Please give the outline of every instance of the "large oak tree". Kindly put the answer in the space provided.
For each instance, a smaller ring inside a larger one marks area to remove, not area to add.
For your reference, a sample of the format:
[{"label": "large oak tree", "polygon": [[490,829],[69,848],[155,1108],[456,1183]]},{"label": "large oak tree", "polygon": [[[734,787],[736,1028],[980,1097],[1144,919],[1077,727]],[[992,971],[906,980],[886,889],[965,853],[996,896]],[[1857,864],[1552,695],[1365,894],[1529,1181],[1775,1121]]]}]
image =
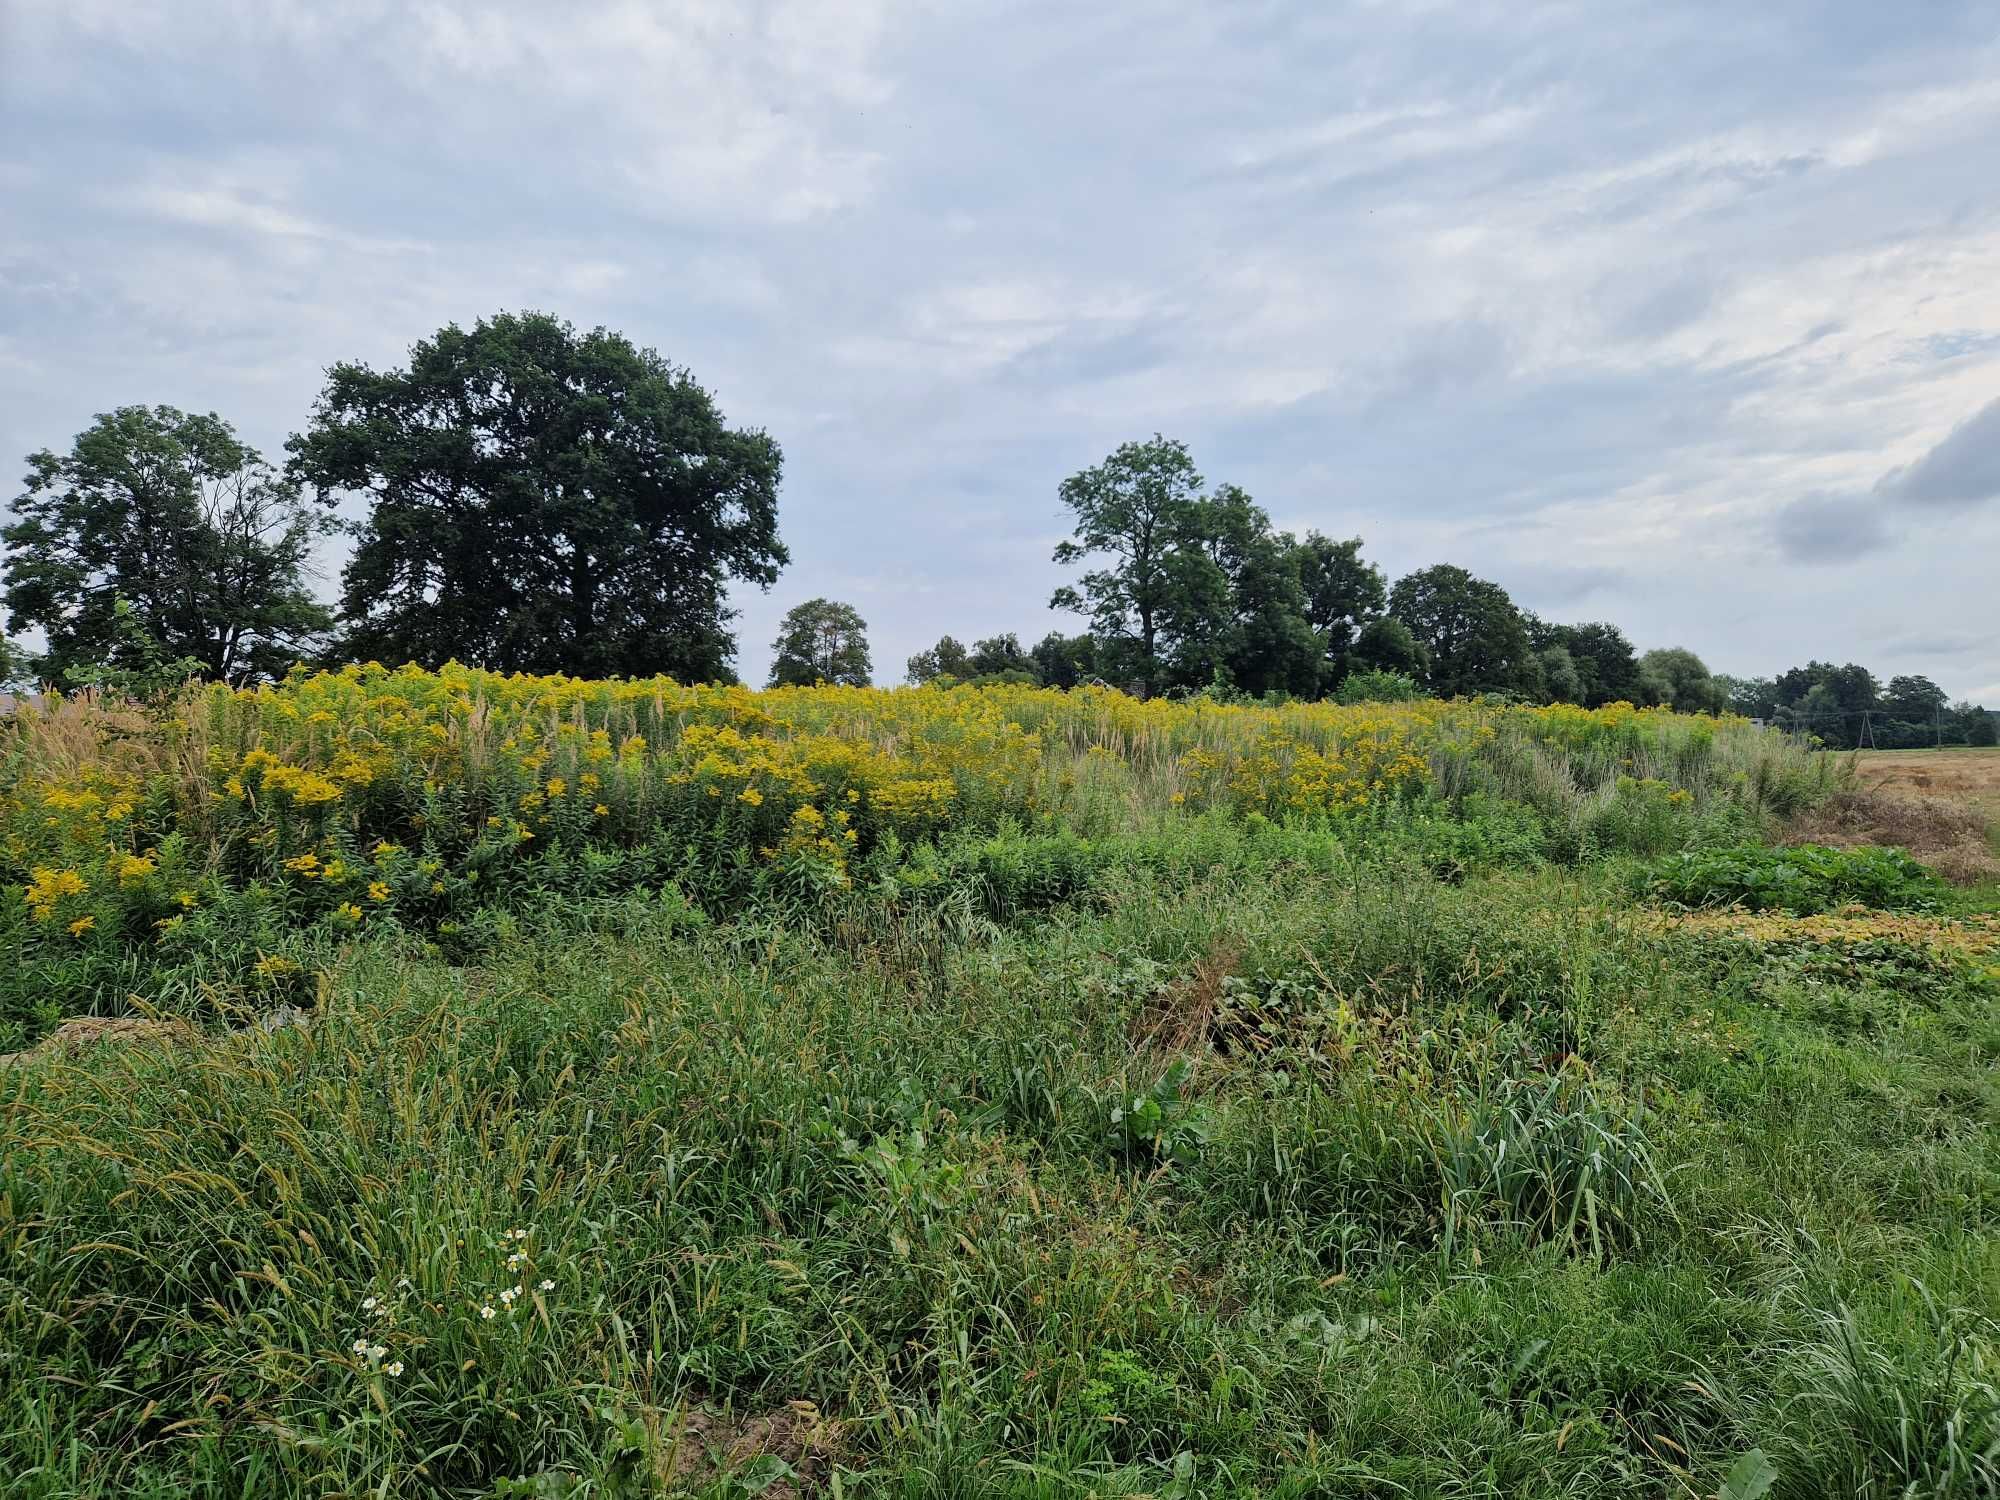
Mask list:
[{"label": "large oak tree", "polygon": [[355,363],[333,366],[307,431],[291,440],[292,472],[324,494],[359,493],[370,505],[343,580],[342,615],[351,654],[434,666],[450,658],[499,670],[603,676],[663,673],[688,681],[726,677],[735,648],[725,590],[732,579],[769,587],[789,557],[777,535],[778,444],[763,431],[728,427],[710,394],[688,373],[613,331],[580,332],[548,314],[502,314],[463,330],[452,324],[413,348],[407,368],[379,372]]}]

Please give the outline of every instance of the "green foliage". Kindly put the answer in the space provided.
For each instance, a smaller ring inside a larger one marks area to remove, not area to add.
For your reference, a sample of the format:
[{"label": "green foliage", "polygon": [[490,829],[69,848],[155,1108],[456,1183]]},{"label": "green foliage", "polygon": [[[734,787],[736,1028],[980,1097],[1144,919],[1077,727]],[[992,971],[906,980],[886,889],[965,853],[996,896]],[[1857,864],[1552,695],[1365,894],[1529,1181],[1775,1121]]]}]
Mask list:
[{"label": "green foliage", "polygon": [[1394,671],[1368,669],[1352,673],[1343,679],[1334,697],[1337,702],[1348,705],[1361,703],[1414,701],[1422,695],[1418,685],[1411,677]]},{"label": "green foliage", "polygon": [[[1594,708],[1621,701],[1647,706],[1663,701],[1670,687],[1663,674],[1649,681],[1623,632],[1610,623],[1551,624],[1529,614],[1526,619],[1530,645],[1545,672],[1541,695],[1555,701],[1567,701]],[[1549,681],[1546,675],[1552,668],[1558,680]]]},{"label": "green foliage", "polygon": [[1763,1500],[1779,1477],[1778,1471],[1761,1449],[1753,1448],[1744,1454],[1731,1466],[1717,1495],[1717,1500]]},{"label": "green foliage", "polygon": [[1655,1160],[1640,1110],[1620,1115],[1559,1074],[1544,1083],[1505,1082],[1493,1097],[1481,1097],[1443,1134],[1441,1169],[1447,1195],[1445,1255],[1468,1228],[1495,1221],[1534,1244],[1548,1243],[1603,1260],[1617,1244],[1636,1235],[1647,1214],[1670,1211],[1663,1172]]},{"label": "green foliage", "polygon": [[789,557],[777,536],[778,445],[763,431],[728,428],[710,395],[684,370],[602,328],[583,334],[549,315],[502,313],[462,331],[455,323],[413,346],[407,368],[378,372],[356,363],[333,365],[306,432],[290,440],[290,473],[323,497],[359,493],[370,505],[343,577],[341,615],[348,657],[438,665],[452,659],[502,670],[599,676],[668,673],[690,682],[723,678],[734,650],[725,591],[731,579],[768,587]]},{"label": "green foliage", "polygon": [[1199,613],[1188,593],[1194,588],[1213,596],[1223,585],[1208,569],[1185,567],[1183,545],[1205,485],[1185,445],[1156,434],[1151,441],[1124,444],[1104,461],[1063,481],[1060,498],[1073,517],[1074,535],[1054,549],[1054,562],[1069,567],[1097,557],[1104,561],[1052,595],[1051,607],[1089,615],[1095,636],[1127,654],[1139,697],[1153,696],[1168,684],[1162,656],[1174,646],[1175,625]]},{"label": "green foliage", "polygon": [[1739,905],[1753,911],[1780,910],[1802,915],[1835,910],[1850,903],[1892,912],[1934,909],[1948,889],[1928,870],[1900,850],[1870,847],[1839,849],[1807,844],[1788,848],[1744,845],[1691,851],[1665,858],[1651,868],[1649,889],[1656,898],[1687,908]]},{"label": "green foliage", "polygon": [[1058,564],[1103,563],[1054,593],[1051,606],[1090,616],[1098,667],[1143,697],[1201,690],[1218,681],[1256,697],[1276,691],[1311,696],[1321,684],[1327,643],[1310,620],[1300,573],[1300,552],[1290,538],[1273,533],[1268,515],[1239,487],[1224,484],[1209,493],[1184,444],[1156,435],[1151,441],[1125,444],[1101,463],[1066,480],[1060,493],[1076,530],[1054,553]]},{"label": "green foliage", "polygon": [[305,501],[292,481],[279,475],[219,417],[188,415],[172,408],[129,406],[101,416],[75,440],[67,456],[46,449],[30,456],[26,491],[14,501],[15,520],[0,531],[7,550],[3,577],[10,630],[40,629],[47,645],[34,670],[46,680],[71,681],[90,671],[153,673],[163,662],[189,660],[205,676],[237,682],[273,675],[312,650],[333,621],[307,588],[306,571],[314,541],[333,527],[329,511]]},{"label": "green foliage", "polygon": [[[541,1496],[780,1493],[1513,1494],[1653,1500],[1668,1460],[1691,1495],[1985,1495],[1993,1470],[1995,1101],[1966,1064],[1996,1043],[1994,993],[1964,982],[1873,1033],[1842,1031],[1679,965],[1633,932],[1609,882],[1500,861],[1443,885],[1409,856],[1412,822],[1384,823],[1362,849],[1323,829],[1201,819],[1098,839],[1017,827],[989,837],[979,872],[1072,865],[1091,896],[993,923],[959,911],[960,850],[882,856],[880,875],[934,861],[931,883],[858,884],[821,919],[780,898],[705,924],[643,901],[573,897],[559,880],[480,951],[450,964],[399,934],[353,939],[302,1024],[53,1053],[8,1067],[0,1120],[0,1211],[11,1249],[0,1313],[0,1469],[24,1493]],[[1499,826],[1518,811],[1466,796],[1464,826]]]},{"label": "green foliage", "polygon": [[1696,654],[1683,648],[1656,648],[1645,653],[1639,660],[1640,671],[1663,684],[1666,691],[1655,701],[1665,702],[1680,712],[1722,713],[1729,708],[1728,694],[1722,680],[1714,677]]},{"label": "green foliage", "polygon": [[1449,698],[1493,691],[1518,691],[1532,686],[1533,667],[1525,621],[1504,590],[1455,566],[1440,564],[1400,578],[1389,594],[1389,614],[1405,625],[1427,656],[1426,685],[1436,696]]},{"label": "green foliage", "polygon": [[72,664],[63,670],[62,684],[65,688],[102,691],[143,703],[155,703],[173,694],[206,671],[204,662],[189,656],[168,658],[156,641],[147,633],[131,603],[121,597],[114,600],[102,637],[104,662],[88,664]]},{"label": "green foliage", "polygon": [[1428,679],[1429,657],[1427,648],[1419,642],[1404,621],[1385,615],[1367,622],[1357,635],[1354,657],[1358,670],[1384,672],[1406,676],[1420,683]]},{"label": "green foliage", "polygon": [[769,686],[810,686],[817,683],[863,687],[869,685],[871,666],[865,623],[851,605],[817,597],[794,607],[785,615],[775,644]]},{"label": "green foliage", "polygon": [[1068,636],[1052,630],[1031,651],[1037,675],[1044,685],[1067,690],[1097,679],[1099,674],[1099,653],[1096,638],[1088,633]]},{"label": "green foliage", "polygon": [[962,681],[971,676],[970,654],[960,641],[946,634],[933,646],[907,659],[907,680],[914,685],[925,685],[943,676]]}]

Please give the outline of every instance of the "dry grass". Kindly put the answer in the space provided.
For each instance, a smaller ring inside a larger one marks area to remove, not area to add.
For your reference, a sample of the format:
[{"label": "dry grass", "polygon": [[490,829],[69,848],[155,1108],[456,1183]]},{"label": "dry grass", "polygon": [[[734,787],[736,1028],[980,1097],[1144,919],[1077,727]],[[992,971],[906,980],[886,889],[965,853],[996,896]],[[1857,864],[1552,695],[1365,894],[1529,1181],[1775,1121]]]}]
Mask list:
[{"label": "dry grass", "polygon": [[1857,756],[1854,784],[1788,824],[1786,842],[1815,842],[1840,847],[1875,844],[1902,848],[1956,884],[1977,884],[2000,877],[2000,858],[1995,851],[1995,829],[2000,823],[2000,752],[1961,750],[1865,752]]},{"label": "dry grass", "polygon": [[2000,749],[1955,748],[1938,750],[1861,752],[1857,756],[1857,774],[1862,784],[1949,798],[1976,807],[1990,823],[2000,823]]},{"label": "dry grass", "polygon": [[1205,1045],[1210,1037],[1227,978],[1232,974],[1244,951],[1241,942],[1226,938],[1218,940],[1190,972],[1169,986],[1133,1020],[1131,1030],[1135,1044],[1171,1053],[1188,1053]]}]

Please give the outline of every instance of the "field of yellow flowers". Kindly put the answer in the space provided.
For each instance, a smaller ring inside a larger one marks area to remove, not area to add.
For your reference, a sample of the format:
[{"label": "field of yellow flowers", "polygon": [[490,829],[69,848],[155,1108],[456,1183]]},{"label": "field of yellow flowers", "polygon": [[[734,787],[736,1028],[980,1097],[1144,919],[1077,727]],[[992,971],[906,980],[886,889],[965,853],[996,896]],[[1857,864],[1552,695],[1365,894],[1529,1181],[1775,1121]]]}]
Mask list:
[{"label": "field of yellow flowers", "polygon": [[1744,723],[1615,705],[1598,711],[1432,702],[1387,706],[1245,706],[1136,700],[1103,688],[749,689],[365,666],[293,676],[255,689],[204,688],[152,713],[76,697],[29,707],[0,728],[0,876],[11,934],[47,971],[36,987],[104,995],[137,984],[146,952],[271,988],[306,969],[286,937],[307,931],[334,940],[385,924],[448,935],[529,888],[560,893],[671,886],[707,904],[761,890],[824,895],[849,889],[867,862],[1009,826],[1098,834],[1166,818],[1211,817],[1382,824],[1412,806],[1490,794],[1537,806],[1544,815],[1664,827],[1717,805],[1751,810],[1812,780],[1805,758]]}]

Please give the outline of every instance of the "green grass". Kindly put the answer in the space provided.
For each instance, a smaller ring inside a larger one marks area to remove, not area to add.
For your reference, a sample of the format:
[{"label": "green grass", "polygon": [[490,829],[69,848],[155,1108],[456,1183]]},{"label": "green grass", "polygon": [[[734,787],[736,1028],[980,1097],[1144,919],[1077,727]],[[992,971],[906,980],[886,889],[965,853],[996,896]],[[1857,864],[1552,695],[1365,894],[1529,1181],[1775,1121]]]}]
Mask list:
[{"label": "green grass", "polygon": [[1708,1496],[1760,1466],[1775,1496],[1992,1496],[2000,1482],[2000,1002],[1976,968],[1911,997],[1741,961],[1696,972],[1629,918],[1629,880],[1601,866],[1543,866],[1504,834],[1347,842],[1307,830],[1199,822],[1159,836],[1075,843],[1016,834],[947,850],[900,884],[816,910],[752,908],[727,921],[646,897],[528,909],[457,965],[407,935],[353,947],[305,1026],[79,1052],[0,1072],[0,1494],[53,1495]]}]

